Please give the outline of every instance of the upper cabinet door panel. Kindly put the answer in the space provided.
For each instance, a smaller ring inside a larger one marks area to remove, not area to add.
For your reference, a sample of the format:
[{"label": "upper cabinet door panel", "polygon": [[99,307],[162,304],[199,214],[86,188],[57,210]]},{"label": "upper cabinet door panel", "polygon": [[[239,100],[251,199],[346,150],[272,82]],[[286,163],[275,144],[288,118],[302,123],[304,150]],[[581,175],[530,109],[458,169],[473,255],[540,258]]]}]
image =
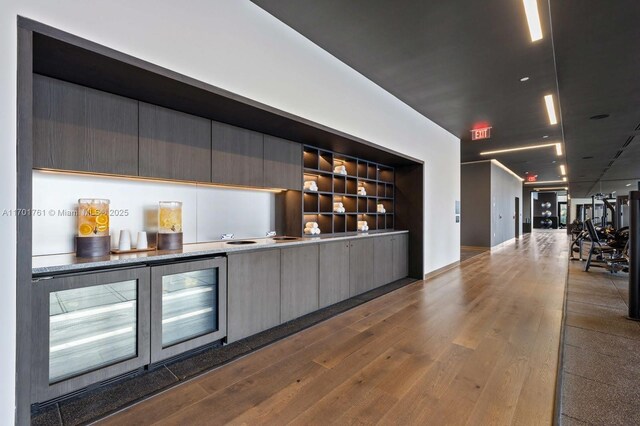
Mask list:
[{"label": "upper cabinet door panel", "polygon": [[204,182],[211,182],[211,125],[209,120],[195,116],[157,106],[140,102],[139,107],[139,129],[140,159],[139,171],[142,176]]},{"label": "upper cabinet door panel", "polygon": [[34,127],[34,138],[33,167],[127,175],[138,175],[138,102],[133,100],[39,75],[34,75],[33,99]]},{"label": "upper cabinet door panel", "polygon": [[302,190],[302,145],[297,143],[267,135],[264,135],[264,170],[265,186],[271,188],[277,188],[298,190]]},{"label": "upper cabinet door panel", "polygon": [[212,121],[212,183],[254,186],[264,186],[264,164],[263,134],[214,121]]}]

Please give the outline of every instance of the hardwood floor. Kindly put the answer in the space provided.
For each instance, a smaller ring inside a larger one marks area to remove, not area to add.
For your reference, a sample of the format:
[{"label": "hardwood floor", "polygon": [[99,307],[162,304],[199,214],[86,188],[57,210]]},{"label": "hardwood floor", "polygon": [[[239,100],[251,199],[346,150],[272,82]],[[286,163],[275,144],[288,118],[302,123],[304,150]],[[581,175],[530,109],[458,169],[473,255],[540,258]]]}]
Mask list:
[{"label": "hardwood floor", "polygon": [[484,253],[426,282],[417,282],[381,297],[228,364],[104,420],[102,424],[212,425],[217,424],[431,424],[537,424],[548,425],[552,423],[563,300],[567,272],[568,238],[563,232],[537,232],[491,252]]}]

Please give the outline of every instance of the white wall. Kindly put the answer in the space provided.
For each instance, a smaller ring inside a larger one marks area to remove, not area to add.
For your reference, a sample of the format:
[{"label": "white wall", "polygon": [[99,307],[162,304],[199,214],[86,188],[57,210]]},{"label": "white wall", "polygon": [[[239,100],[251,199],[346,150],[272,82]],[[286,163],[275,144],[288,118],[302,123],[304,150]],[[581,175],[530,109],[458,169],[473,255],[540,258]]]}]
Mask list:
[{"label": "white wall", "polygon": [[[247,0],[197,0],[180,3],[154,0],[94,2],[79,0],[3,0],[0,15],[0,94],[0,126],[3,130],[0,152],[1,209],[15,207],[16,42],[16,15],[20,14],[195,78],[404,153],[425,160],[425,273],[459,259],[459,227],[454,218],[454,201],[459,198],[459,140],[407,106]],[[0,345],[4,348],[0,368],[0,415],[5,419],[13,411],[13,382],[5,378],[13,376],[15,327],[15,293],[9,284],[0,303],[0,319],[3,325],[0,335]],[[0,265],[6,284],[15,281],[15,219],[0,216]]]},{"label": "white wall", "polygon": [[77,232],[77,218],[65,212],[76,212],[78,198],[102,198],[110,200],[110,209],[113,213],[110,219],[110,229],[113,247],[117,247],[120,230],[127,229],[132,233],[133,242],[138,231],[157,232],[158,200],[183,202],[183,239],[185,244],[218,240],[223,233],[233,233],[236,238],[249,238],[262,237],[269,231],[275,230],[275,194],[271,192],[233,189],[194,184],[125,179],[120,178],[33,171],[33,210],[40,212],[33,217],[33,255],[39,255],[74,252],[74,237]]},{"label": "white wall", "polygon": [[491,165],[491,246],[493,247],[515,237],[515,213],[516,209],[515,202],[516,197],[518,197],[520,216],[519,234],[522,234],[522,208],[523,188],[522,181],[496,164],[492,160]]}]

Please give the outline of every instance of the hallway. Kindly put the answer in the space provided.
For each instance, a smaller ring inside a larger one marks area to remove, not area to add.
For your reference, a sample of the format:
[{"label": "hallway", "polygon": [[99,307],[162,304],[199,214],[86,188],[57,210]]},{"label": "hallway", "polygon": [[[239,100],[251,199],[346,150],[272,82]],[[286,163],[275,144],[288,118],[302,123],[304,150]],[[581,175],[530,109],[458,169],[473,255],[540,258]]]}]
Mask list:
[{"label": "hallway", "polygon": [[541,231],[482,254],[426,282],[420,281],[381,297],[237,360],[106,419],[102,424],[288,424],[427,424],[530,424],[552,424],[559,343],[567,268],[567,234]]}]

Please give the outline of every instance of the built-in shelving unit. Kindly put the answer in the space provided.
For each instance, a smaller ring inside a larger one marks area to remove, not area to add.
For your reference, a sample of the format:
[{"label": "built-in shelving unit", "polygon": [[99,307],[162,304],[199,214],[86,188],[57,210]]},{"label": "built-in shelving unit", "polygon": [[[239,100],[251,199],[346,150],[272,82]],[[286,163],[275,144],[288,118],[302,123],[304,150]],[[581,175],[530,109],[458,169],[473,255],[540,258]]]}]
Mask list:
[{"label": "built-in shelving unit", "polygon": [[[302,199],[303,217],[302,228],[306,222],[317,222],[322,234],[337,234],[347,232],[357,232],[357,221],[366,221],[370,231],[394,229],[394,202],[395,180],[394,168],[380,164],[340,154],[310,146],[303,146],[303,183],[307,181],[316,181],[317,191],[304,190]],[[334,212],[334,203],[342,202],[345,209],[344,213]],[[345,166],[346,174],[333,172],[337,166]],[[378,204],[384,205],[385,213],[378,213]],[[359,195],[358,187],[364,187],[366,195]]]}]

